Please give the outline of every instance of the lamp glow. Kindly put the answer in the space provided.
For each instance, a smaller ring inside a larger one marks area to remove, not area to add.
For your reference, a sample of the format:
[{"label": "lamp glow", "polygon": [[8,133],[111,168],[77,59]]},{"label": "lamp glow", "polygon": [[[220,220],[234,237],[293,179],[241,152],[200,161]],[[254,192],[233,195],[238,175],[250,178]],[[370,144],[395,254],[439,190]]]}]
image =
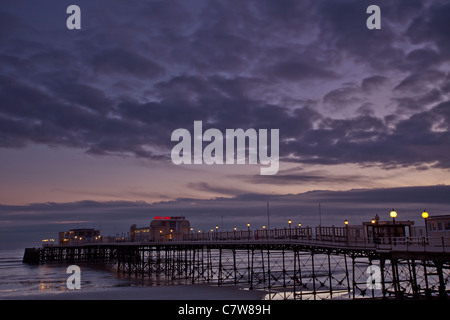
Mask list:
[{"label": "lamp glow", "polygon": [[393,209],[390,213],[391,218],[396,218],[397,216],[397,212]]}]

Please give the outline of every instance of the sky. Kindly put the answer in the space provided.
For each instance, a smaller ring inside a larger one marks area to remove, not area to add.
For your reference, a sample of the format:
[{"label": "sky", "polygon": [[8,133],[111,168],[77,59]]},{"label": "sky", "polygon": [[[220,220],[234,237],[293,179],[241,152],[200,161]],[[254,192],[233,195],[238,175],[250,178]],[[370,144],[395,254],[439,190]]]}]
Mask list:
[{"label": "sky", "polygon": [[[99,227],[104,233],[127,232],[131,224],[148,225],[155,215],[185,215],[195,228],[207,230],[216,225],[228,229],[267,224],[267,204],[269,200],[271,226],[284,227],[288,219],[318,226],[318,203],[322,204],[322,224],[342,225],[345,218],[355,225],[369,220],[376,214],[387,220],[392,207],[398,211],[400,220],[414,220],[421,226],[420,213],[426,208],[432,215],[449,214],[450,202],[450,67],[450,2],[434,0],[365,1],[357,0],[326,1],[322,0],[204,0],[124,1],[2,0],[0,6],[0,242],[3,247],[23,246],[75,227]],[[180,127],[193,131],[194,121],[202,121],[204,129],[278,129],[280,166],[276,175],[260,175],[260,164],[230,165],[175,165],[169,156],[176,142],[171,141],[171,133]],[[68,5],[77,4],[81,10],[81,30],[69,30],[66,25]],[[368,29],[366,8],[374,3],[381,9],[381,29]]]}]

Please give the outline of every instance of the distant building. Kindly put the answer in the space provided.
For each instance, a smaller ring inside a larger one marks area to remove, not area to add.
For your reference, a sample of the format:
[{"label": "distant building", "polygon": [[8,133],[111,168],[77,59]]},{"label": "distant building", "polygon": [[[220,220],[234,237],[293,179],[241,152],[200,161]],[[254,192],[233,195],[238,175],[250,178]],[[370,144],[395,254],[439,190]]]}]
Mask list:
[{"label": "distant building", "polygon": [[173,241],[183,240],[183,235],[190,233],[190,222],[182,216],[176,217],[172,216],[168,217],[155,216],[153,222],[152,220],[149,227],[136,228],[138,227],[135,224],[130,227],[130,240],[136,242],[160,241],[175,240]]},{"label": "distant building", "polygon": [[102,242],[102,239],[100,230],[85,228],[80,229],[72,229],[68,231],[59,232],[59,245],[71,245],[87,243]]},{"label": "distant building", "polygon": [[429,243],[436,245],[441,245],[443,241],[447,246],[450,242],[450,215],[442,215],[438,216],[429,216],[427,219],[427,232],[429,239]]},{"label": "distant building", "polygon": [[53,246],[54,244],[54,239],[43,239],[42,242],[42,246],[44,247]]},{"label": "distant building", "polygon": [[183,217],[155,217],[155,218],[150,225],[152,236],[152,241],[173,240],[183,240],[183,234],[190,234],[190,222]]},{"label": "distant building", "polygon": [[385,239],[401,237],[411,237],[413,232],[411,228],[415,223],[412,221],[394,221],[382,221],[374,220],[374,222],[362,222],[365,230],[365,235],[366,239],[370,242],[377,242],[378,239]]},{"label": "distant building", "polygon": [[145,227],[139,228],[138,229],[136,224],[133,224],[130,228],[130,240],[134,242],[146,242],[150,241],[151,237],[150,227]]}]

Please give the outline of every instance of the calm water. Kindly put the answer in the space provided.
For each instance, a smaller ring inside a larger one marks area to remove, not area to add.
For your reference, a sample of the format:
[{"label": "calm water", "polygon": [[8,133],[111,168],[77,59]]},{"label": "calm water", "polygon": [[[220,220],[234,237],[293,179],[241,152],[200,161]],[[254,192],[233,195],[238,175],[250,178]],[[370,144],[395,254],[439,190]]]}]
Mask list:
[{"label": "calm water", "polygon": [[[239,289],[235,286],[213,286],[191,285],[187,279],[166,282],[163,277],[157,281],[146,279],[123,276],[115,271],[91,267],[80,265],[81,271],[81,290],[74,290],[81,295],[82,299],[178,299],[184,300],[189,299],[262,299],[262,294]],[[58,297],[57,293],[62,293],[64,299],[70,299],[77,296],[67,296],[68,292],[76,293],[66,288],[67,278],[71,275],[66,273],[67,265],[48,264],[44,265],[30,265],[22,263],[24,249],[17,250],[0,250],[0,299],[53,299]]]},{"label": "calm water", "polygon": [[[64,291],[68,291],[66,285],[66,281],[70,274],[66,274],[67,265],[30,265],[22,263],[23,254],[24,250],[0,250],[0,299],[11,297],[25,297],[29,295],[52,293]],[[107,290],[110,288],[132,286],[138,284],[133,279],[119,278],[117,274],[110,271],[81,266],[81,286],[83,291],[94,290]]]}]

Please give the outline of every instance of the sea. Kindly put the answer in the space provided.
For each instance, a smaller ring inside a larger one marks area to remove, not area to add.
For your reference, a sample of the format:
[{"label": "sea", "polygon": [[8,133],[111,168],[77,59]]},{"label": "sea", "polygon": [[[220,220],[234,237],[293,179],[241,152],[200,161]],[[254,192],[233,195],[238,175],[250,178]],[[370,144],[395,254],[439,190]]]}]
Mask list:
[{"label": "sea", "polygon": [[231,285],[219,287],[212,284],[189,284],[188,281],[183,281],[166,283],[162,281],[155,282],[122,274],[101,266],[80,266],[80,290],[68,289],[67,280],[73,273],[67,273],[68,265],[51,264],[33,265],[22,263],[24,249],[15,249],[13,250],[0,250],[0,300],[124,300],[222,300],[226,299],[241,300],[262,300],[266,295],[265,291],[249,290],[245,287]]},{"label": "sea", "polygon": [[[68,278],[71,274],[67,274],[67,266],[51,264],[45,265],[30,265],[22,263],[24,250],[19,249],[13,250],[0,250],[0,299],[34,297],[40,295],[59,293],[69,291],[66,283]],[[118,274],[101,268],[89,268],[83,267],[80,279],[83,290],[90,291],[107,290],[113,288],[134,286],[136,283],[132,278],[120,278]]]}]

